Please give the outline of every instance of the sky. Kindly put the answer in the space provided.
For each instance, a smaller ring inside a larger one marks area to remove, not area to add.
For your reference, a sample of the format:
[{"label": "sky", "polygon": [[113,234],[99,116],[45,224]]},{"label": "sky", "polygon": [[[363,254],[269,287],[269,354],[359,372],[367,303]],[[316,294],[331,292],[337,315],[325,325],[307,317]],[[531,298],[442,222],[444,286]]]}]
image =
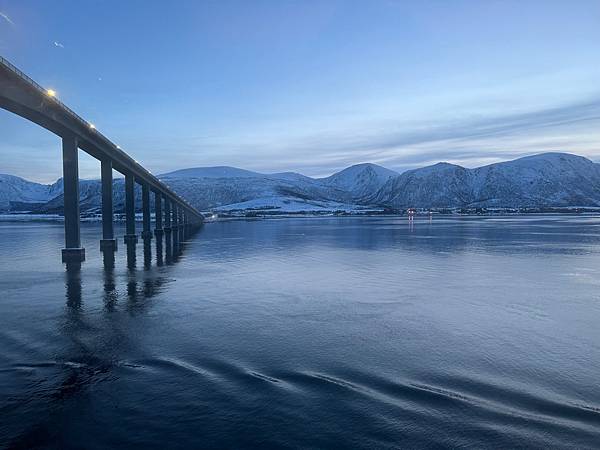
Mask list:
[{"label": "sky", "polygon": [[[473,167],[546,151],[574,152],[600,162],[600,1],[390,0],[222,0],[218,1],[98,0],[0,0],[0,54],[41,84],[56,91],[61,100],[155,174],[191,167],[229,165],[264,172],[296,171],[311,176],[325,176],[355,163],[372,162],[400,171],[444,161]],[[40,182],[51,182],[62,176],[60,138],[23,119],[0,109],[0,171]],[[80,177],[97,178],[100,172],[98,161],[80,152]]]}]

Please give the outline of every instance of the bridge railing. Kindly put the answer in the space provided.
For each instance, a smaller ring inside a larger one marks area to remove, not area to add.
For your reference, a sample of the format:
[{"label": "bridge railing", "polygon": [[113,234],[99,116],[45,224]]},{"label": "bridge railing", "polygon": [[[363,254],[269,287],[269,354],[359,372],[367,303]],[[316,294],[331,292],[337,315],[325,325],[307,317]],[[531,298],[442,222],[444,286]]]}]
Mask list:
[{"label": "bridge railing", "polygon": [[[45,95],[47,95],[48,91],[16,67],[6,59],[0,55],[0,63],[1,63],[10,70],[29,83],[33,87],[40,92]],[[88,127],[90,126],[90,122],[86,121],[58,99],[59,98],[53,97],[49,97],[62,108],[71,116],[79,122],[84,125]],[[100,131],[97,133],[101,135]]]},{"label": "bridge railing", "polygon": [[[57,98],[48,96],[48,91],[11,63],[5,58],[0,55],[0,64],[1,64],[24,80],[34,88],[60,106],[66,113],[86,127],[89,128],[93,125],[81,117]],[[113,146],[114,150],[120,153],[124,157],[135,163],[141,170],[151,175],[152,175],[149,171],[140,165],[135,160],[116,145],[94,127],[93,129],[96,134],[108,143]],[[180,196],[178,196],[181,201],[191,208],[194,208],[187,200]]]}]

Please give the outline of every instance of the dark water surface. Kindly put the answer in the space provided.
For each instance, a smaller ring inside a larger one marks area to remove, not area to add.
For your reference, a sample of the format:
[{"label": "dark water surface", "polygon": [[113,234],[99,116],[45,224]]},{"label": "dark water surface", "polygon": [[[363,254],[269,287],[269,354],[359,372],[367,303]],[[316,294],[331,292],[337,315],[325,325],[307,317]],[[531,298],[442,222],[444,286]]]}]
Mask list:
[{"label": "dark water surface", "polygon": [[319,218],[209,223],[188,242],[177,262],[157,267],[154,247],[150,268],[144,267],[143,246],[139,243],[136,269],[127,269],[124,250],[120,247],[114,269],[104,270],[98,247],[100,225],[83,225],[82,234],[88,257],[80,271],[66,271],[60,260],[63,232],[61,224],[0,223],[0,447],[19,448],[186,448],[290,447],[294,448],[600,448],[600,217],[528,217],[417,220],[410,226],[405,218]]}]

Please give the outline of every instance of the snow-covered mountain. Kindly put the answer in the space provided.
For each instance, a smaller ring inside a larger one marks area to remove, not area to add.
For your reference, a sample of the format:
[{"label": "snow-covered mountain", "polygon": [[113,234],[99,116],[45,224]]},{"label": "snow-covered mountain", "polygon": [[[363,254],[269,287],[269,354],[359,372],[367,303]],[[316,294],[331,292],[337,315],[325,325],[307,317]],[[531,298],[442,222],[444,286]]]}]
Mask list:
[{"label": "snow-covered mountain", "polygon": [[565,206],[600,206],[600,165],[580,156],[563,153],[546,153],[494,164],[473,169],[469,169],[446,163],[440,163],[427,167],[408,171],[390,180],[374,195],[367,199],[372,202],[396,208],[420,207],[520,207]]},{"label": "snow-covered mountain", "polygon": [[370,163],[364,163],[351,166],[328,177],[319,180],[322,184],[344,191],[349,192],[354,200],[362,201],[376,192],[390,179],[398,176],[398,173],[384,167]]},{"label": "snow-covered mountain", "polygon": [[[359,164],[345,169],[329,177],[317,179],[292,172],[265,174],[226,166],[184,169],[162,175],[158,177],[200,210],[235,210],[256,209],[291,211],[345,210],[369,206],[380,206],[394,208],[497,207],[588,206],[600,206],[600,165],[580,156],[563,153],[546,153],[471,169],[447,163],[440,163],[400,174],[375,164]],[[62,211],[62,179],[51,185],[43,185],[7,175],[0,175],[0,210],[29,210],[58,213]],[[101,205],[101,188],[99,180],[80,180],[80,195],[82,211],[98,211]],[[113,197],[116,211],[124,210],[124,184],[121,178],[114,181]],[[139,206],[140,190],[137,186],[136,197]]]},{"label": "snow-covered mountain", "polygon": [[[80,207],[81,211],[99,211],[101,207],[101,184],[99,180],[80,180],[79,187]],[[54,184],[60,188],[60,192],[45,204],[37,208],[35,212],[44,213],[61,213],[63,210],[63,189],[62,179],[60,179]],[[118,179],[113,181],[113,202],[115,211],[120,212],[124,211],[124,201],[125,195],[123,179]],[[136,199],[141,206],[141,195],[136,188]]]},{"label": "snow-covered mountain", "polygon": [[[233,209],[238,209],[262,206],[267,207],[276,207],[283,202],[290,204],[330,201],[343,203],[351,201],[351,195],[346,191],[325,185],[317,180],[294,173],[270,174],[262,174],[228,167],[218,168],[219,172],[227,176],[216,177],[213,168],[200,168],[174,172],[158,177],[164,182],[199,209],[204,210],[220,207],[227,209],[228,204]],[[188,176],[193,173],[201,176]]]},{"label": "snow-covered mountain", "polygon": [[160,178],[251,178],[259,176],[262,176],[262,174],[243,169],[227,166],[216,166],[212,167],[204,167],[183,169],[164,174],[157,176]]},{"label": "snow-covered mountain", "polygon": [[0,174],[0,211],[5,210],[9,210],[13,208],[22,209],[34,208],[38,205],[46,202],[53,198],[57,193],[62,191],[62,189],[57,189],[55,185],[46,185],[28,181],[22,178],[10,175]]}]

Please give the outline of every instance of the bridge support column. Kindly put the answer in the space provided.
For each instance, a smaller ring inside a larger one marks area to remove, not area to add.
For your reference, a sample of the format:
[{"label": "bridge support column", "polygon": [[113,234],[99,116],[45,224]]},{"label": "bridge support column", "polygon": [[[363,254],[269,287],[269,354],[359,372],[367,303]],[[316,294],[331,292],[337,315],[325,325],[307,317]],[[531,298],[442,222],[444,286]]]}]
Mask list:
[{"label": "bridge support column", "polygon": [[101,161],[101,174],[102,196],[102,221],[103,237],[100,242],[100,251],[117,251],[117,242],[114,237],[113,208],[113,191],[112,160],[106,159]]},{"label": "bridge support column", "polygon": [[165,206],[164,216],[165,222],[164,227],[164,231],[166,235],[167,235],[169,239],[172,231],[171,210],[171,203],[168,198],[164,197],[164,208]]},{"label": "bridge support column", "polygon": [[165,218],[165,223],[164,227],[165,237],[165,245],[166,257],[167,263],[170,263],[172,252],[172,238],[171,215],[171,204],[168,198],[164,196]]},{"label": "bridge support column", "polygon": [[185,237],[183,231],[183,208],[180,206],[177,210],[177,223],[179,226],[179,242],[182,243],[185,241]]},{"label": "bridge support column", "polygon": [[179,247],[179,232],[178,213],[179,207],[176,203],[172,203],[172,231],[173,245],[174,251],[177,251]]},{"label": "bridge support column", "polygon": [[143,225],[142,238],[145,240],[152,240],[152,233],[150,229],[151,220],[150,213],[150,192],[148,187],[146,184],[142,184],[142,201],[143,221]]},{"label": "bridge support column", "polygon": [[188,236],[188,229],[187,216],[187,212],[188,211],[184,210],[182,216],[183,227],[183,231],[184,241],[187,240]]},{"label": "bridge support column", "polygon": [[157,239],[161,240],[164,233],[163,227],[162,206],[162,196],[159,192],[155,192],[155,229],[154,233]]},{"label": "bridge support column", "polygon": [[136,227],[135,222],[135,195],[134,186],[135,180],[133,174],[126,174],[125,179],[125,202],[126,224],[126,234],[124,237],[125,244],[132,243],[137,243]]},{"label": "bridge support column", "polygon": [[78,143],[76,137],[72,136],[62,138],[63,168],[64,198],[64,216],[65,238],[65,247],[62,251],[62,261],[67,263],[72,262],[80,262],[85,260],[85,249],[81,247],[80,234],[79,182],[78,173]]}]

